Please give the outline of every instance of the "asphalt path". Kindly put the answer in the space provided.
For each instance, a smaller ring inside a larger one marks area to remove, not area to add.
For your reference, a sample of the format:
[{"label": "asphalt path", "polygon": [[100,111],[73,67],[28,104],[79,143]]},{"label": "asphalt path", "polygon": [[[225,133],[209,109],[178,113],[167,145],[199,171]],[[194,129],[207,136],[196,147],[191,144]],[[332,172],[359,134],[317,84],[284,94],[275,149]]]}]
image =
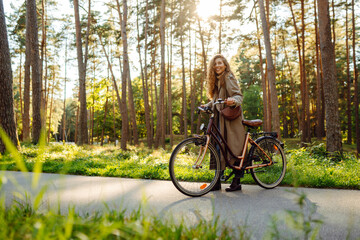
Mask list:
[{"label": "asphalt path", "polygon": [[[298,212],[302,210],[296,202],[299,193],[305,193],[309,200],[303,209],[304,214],[323,221],[319,234],[322,239],[360,239],[360,191],[356,190],[323,189],[278,187],[271,190],[265,190],[256,185],[243,185],[243,190],[229,193],[224,190],[229,184],[222,184],[223,190],[210,193],[202,197],[192,198],[184,195],[177,190],[170,181],[117,178],[111,177],[96,177],[50,174],[42,173],[37,176],[33,173],[27,173],[0,171],[2,182],[1,195],[5,196],[6,204],[10,204],[14,199],[22,199],[27,198],[33,200],[42,190],[46,189],[41,206],[43,211],[49,208],[56,210],[60,207],[60,212],[67,214],[69,207],[74,207],[79,214],[89,214],[101,211],[124,209],[129,213],[138,209],[140,205],[146,214],[155,215],[166,220],[170,219],[175,222],[183,220],[187,224],[196,224],[200,219],[212,221],[217,217],[226,224],[236,229],[240,226],[246,226],[246,230],[252,235],[253,239],[261,239],[268,233],[271,222],[275,215],[278,220],[278,226],[283,229],[284,233],[295,234],[285,223],[289,223],[286,217],[286,211],[290,210]],[[316,213],[310,214],[312,206],[316,206]]]}]

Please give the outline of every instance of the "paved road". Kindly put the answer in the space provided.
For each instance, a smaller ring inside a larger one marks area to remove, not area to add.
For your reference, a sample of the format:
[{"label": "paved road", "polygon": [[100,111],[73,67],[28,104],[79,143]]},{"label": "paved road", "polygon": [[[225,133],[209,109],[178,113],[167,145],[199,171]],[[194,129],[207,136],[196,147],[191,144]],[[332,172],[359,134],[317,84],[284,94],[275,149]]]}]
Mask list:
[{"label": "paved road", "polygon": [[[348,235],[350,239],[360,239],[360,190],[338,190],[279,187],[271,190],[266,190],[254,185],[244,185],[241,192],[228,193],[223,190],[211,193],[199,198],[188,197],[178,192],[170,181],[145,180],[103,177],[93,177],[50,174],[41,173],[37,189],[32,187],[34,173],[6,172],[0,172],[1,179],[7,179],[1,190],[1,194],[5,194],[7,205],[19,194],[23,196],[26,191],[29,196],[35,196],[43,186],[47,186],[47,191],[44,197],[44,206],[58,207],[59,201],[62,213],[66,213],[69,206],[73,206],[80,214],[84,214],[95,211],[103,211],[106,205],[111,209],[125,208],[129,212],[138,208],[140,204],[145,202],[145,211],[152,214],[156,214],[164,219],[173,217],[174,221],[184,218],[188,224],[196,223],[201,218],[212,221],[214,215],[234,227],[247,224],[255,240],[262,238],[270,221],[270,217],[276,214],[280,217],[284,215],[285,210],[300,210],[294,201],[297,196],[290,191],[304,192],[310,201],[318,206],[316,217],[322,218],[325,222],[320,231],[320,236],[324,239],[345,239]],[[229,184],[222,184],[224,189]]]}]

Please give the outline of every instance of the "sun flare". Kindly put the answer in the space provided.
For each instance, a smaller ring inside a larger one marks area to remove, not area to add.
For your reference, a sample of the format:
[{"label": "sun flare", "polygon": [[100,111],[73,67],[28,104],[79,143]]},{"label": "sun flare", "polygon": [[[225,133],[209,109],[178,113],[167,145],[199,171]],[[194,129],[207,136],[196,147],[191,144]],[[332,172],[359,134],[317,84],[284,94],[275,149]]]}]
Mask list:
[{"label": "sun flare", "polygon": [[218,14],[219,6],[219,0],[200,0],[200,1],[197,7],[197,12],[199,16],[200,17],[205,20],[214,15]]}]

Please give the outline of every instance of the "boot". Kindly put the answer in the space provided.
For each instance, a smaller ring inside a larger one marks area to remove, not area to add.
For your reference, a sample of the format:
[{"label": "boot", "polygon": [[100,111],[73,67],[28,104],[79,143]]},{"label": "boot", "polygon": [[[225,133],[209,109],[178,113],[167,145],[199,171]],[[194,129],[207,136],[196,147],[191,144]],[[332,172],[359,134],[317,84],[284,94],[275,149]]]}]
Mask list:
[{"label": "boot", "polygon": [[222,177],[224,173],[224,170],[221,170],[220,172],[220,176],[216,183],[212,189],[209,191],[214,191],[221,190],[221,180],[220,180]]},{"label": "boot", "polygon": [[242,188],[241,184],[240,183],[240,178],[241,177],[235,176],[232,181],[232,182],[229,187],[226,188],[225,191],[229,192],[241,190]]},{"label": "boot", "polygon": [[220,177],[214,186],[210,191],[214,191],[221,190],[221,184]]},{"label": "boot", "polygon": [[228,188],[224,189],[228,192],[241,190],[240,178],[244,176],[244,170],[233,170],[235,174],[235,175],[230,186]]}]

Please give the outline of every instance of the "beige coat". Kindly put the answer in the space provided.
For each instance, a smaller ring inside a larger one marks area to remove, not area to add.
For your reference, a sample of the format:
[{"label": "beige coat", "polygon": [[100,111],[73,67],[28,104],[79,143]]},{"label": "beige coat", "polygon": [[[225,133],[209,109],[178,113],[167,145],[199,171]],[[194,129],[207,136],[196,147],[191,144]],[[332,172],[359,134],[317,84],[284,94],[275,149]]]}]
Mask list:
[{"label": "beige coat", "polygon": [[[232,121],[225,120],[220,114],[220,131],[222,136],[226,136],[226,141],[231,150],[235,156],[241,156],[244,145],[246,130],[242,123],[243,115],[236,119]],[[225,85],[220,87],[219,94],[215,93],[212,101],[207,104],[208,106],[213,108],[213,104],[218,98],[225,99],[232,97],[235,101],[235,106],[241,105],[243,100],[243,96],[239,87],[237,81],[234,76],[230,73],[225,80]],[[214,110],[215,114],[215,123],[217,126],[217,120],[219,115],[219,111],[225,107],[225,103],[221,105],[216,105]],[[226,164],[224,158],[221,153],[221,170],[225,170]],[[230,163],[233,164],[236,159],[230,159]],[[232,156],[228,153],[227,156],[229,158]],[[226,129],[226,135],[225,132],[225,127]]]}]

